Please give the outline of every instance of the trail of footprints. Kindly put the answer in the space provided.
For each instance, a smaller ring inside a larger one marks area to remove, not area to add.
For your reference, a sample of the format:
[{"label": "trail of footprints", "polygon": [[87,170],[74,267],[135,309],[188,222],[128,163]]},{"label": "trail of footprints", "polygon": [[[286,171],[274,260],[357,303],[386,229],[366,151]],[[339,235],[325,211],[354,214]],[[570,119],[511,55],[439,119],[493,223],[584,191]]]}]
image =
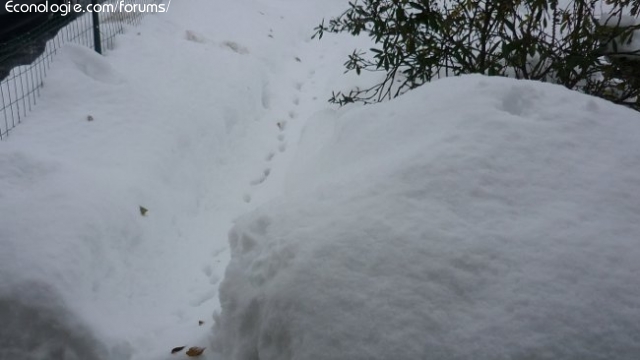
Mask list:
[{"label": "trail of footprints", "polygon": [[[287,146],[286,141],[285,131],[287,122],[282,120],[275,125],[279,128],[279,134],[277,135],[278,145],[278,151],[282,152],[286,151]],[[262,184],[268,178],[271,173],[271,167],[267,167],[261,172],[260,176],[250,181],[250,185],[255,186]],[[265,157],[265,162],[270,163],[274,159],[276,155],[276,151],[270,151]]]},{"label": "trail of footprints", "polygon": [[[278,152],[283,153],[287,150],[286,134],[287,120],[281,120],[274,124],[278,127],[277,144],[277,150],[273,150],[267,153],[265,157],[265,161],[268,165],[262,170],[261,174],[249,182],[249,185],[253,186],[257,186],[265,182],[268,178],[272,171],[270,164],[273,160]],[[300,105],[300,99],[299,94],[304,84],[303,82],[295,82],[294,87],[296,93],[292,99],[292,104],[294,107]],[[295,120],[298,116],[297,112],[293,109],[292,109],[287,112],[288,120]],[[249,192],[246,192],[243,196],[243,202],[250,203],[252,198]],[[267,105],[270,101],[265,99],[267,98],[263,94],[263,105]],[[267,89],[263,89],[263,93],[265,93]],[[270,106],[266,106],[267,109]]]}]

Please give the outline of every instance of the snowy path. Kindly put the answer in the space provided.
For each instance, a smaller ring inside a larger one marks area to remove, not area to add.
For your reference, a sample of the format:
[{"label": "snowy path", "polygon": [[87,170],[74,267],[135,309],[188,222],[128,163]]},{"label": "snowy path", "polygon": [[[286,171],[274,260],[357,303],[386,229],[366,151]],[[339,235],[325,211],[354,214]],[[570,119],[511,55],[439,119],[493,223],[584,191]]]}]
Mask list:
[{"label": "snowy path", "polygon": [[[636,113],[553,85],[473,76],[442,80],[381,106],[335,108],[325,102],[332,91],[372,83],[368,77],[342,74],[346,54],[371,46],[366,40],[328,35],[320,42],[309,39],[321,19],[344,11],[345,0],[187,0],[172,2],[169,13],[147,16],[142,25],[117,38],[115,49],[102,58],[84,47],[66,46],[56,58],[36,108],[0,147],[0,359],[164,360],[185,359],[187,355],[168,353],[177,346],[207,346],[202,360],[224,360],[210,349],[213,342],[237,358],[285,359],[294,352],[301,359],[422,359],[433,353],[443,358],[518,359],[545,356],[550,359],[581,357],[633,359],[638,352],[638,243],[639,129]],[[212,318],[221,309],[219,287],[225,277],[221,294],[225,308],[214,331]]]},{"label": "snowy path", "polygon": [[[5,346],[0,355],[12,356],[32,346],[34,354],[56,353],[66,346],[89,360],[92,356],[121,360],[129,356],[136,360],[169,358],[168,350],[178,345],[207,345],[211,334],[212,314],[219,308],[217,290],[229,258],[227,234],[234,219],[284,192],[286,170],[295,155],[296,142],[306,119],[324,108],[334,78],[340,78],[344,50],[329,43],[311,42],[312,29],[324,16],[341,10],[343,2],[324,3],[309,1],[191,1],[172,2],[170,13],[148,16],[142,25],[117,38],[117,47],[103,58],[82,47],[67,46],[55,61],[38,106],[8,140],[0,145],[0,236],[5,250],[0,255],[0,299],[10,303],[34,303],[31,311],[46,319],[53,313],[74,309],[67,318],[53,319],[63,331],[31,335],[18,325],[26,319],[18,315],[0,337],[16,346]],[[51,337],[50,343],[40,348],[42,341],[28,336]],[[93,351],[78,350],[88,343]],[[141,206],[149,210],[143,217],[139,211]],[[69,337],[78,338],[77,345],[70,344]]]},{"label": "snowy path", "polygon": [[[188,70],[189,77],[176,70],[161,86],[148,79],[140,81],[148,87],[140,92],[154,93],[159,89],[173,89],[166,94],[167,101],[184,101],[182,108],[191,107],[194,112],[188,116],[208,116],[207,104],[223,116],[225,145],[220,154],[212,154],[211,181],[203,191],[198,210],[189,218],[175,224],[181,232],[180,248],[161,254],[152,270],[143,272],[154,272],[153,286],[147,290],[149,299],[165,299],[153,307],[139,299],[132,300],[132,313],[145,314],[138,319],[154,319],[139,325],[138,339],[131,342],[144,351],[134,351],[133,359],[154,359],[169,358],[167,349],[184,345],[207,346],[210,340],[213,313],[219,308],[217,290],[229,257],[227,235],[234,219],[282,193],[287,166],[295,154],[295,143],[305,119],[318,110],[326,107],[327,90],[314,87],[315,53],[321,49],[307,41],[312,28],[300,19],[307,14],[317,22],[316,12],[302,6],[287,9],[291,4],[261,6],[255,11],[256,2],[238,2],[235,7],[219,3],[179,3],[166,20],[158,16],[149,20],[150,36],[157,37],[166,55],[157,48],[147,50],[165,64],[157,64],[156,68],[172,68],[177,63],[190,68],[195,58],[200,63],[196,70]],[[200,57],[185,56],[177,61],[171,55],[179,45],[165,46],[167,36],[181,36],[178,40],[201,51]],[[210,79],[194,90],[203,98],[191,99],[182,92],[194,86],[192,82],[208,75],[219,80]],[[207,65],[207,59],[217,60],[221,53],[236,64]],[[162,266],[174,258],[183,260],[170,267]],[[228,24],[229,13],[242,24]],[[201,12],[210,15],[194,21],[194,14]],[[122,55],[124,61],[130,56],[125,50],[113,56]],[[166,306],[166,299],[174,298],[172,307]],[[142,286],[147,286],[149,278],[139,280]],[[282,17],[297,19],[299,23],[291,23]],[[135,39],[131,39],[131,46],[140,47]],[[144,71],[142,63],[134,72]],[[264,25],[256,26],[256,16]],[[247,34],[236,30],[247,27]],[[225,97],[230,89],[233,96]],[[188,21],[180,22],[181,15]],[[166,29],[173,27],[170,35]],[[340,62],[334,62],[338,70]]]}]

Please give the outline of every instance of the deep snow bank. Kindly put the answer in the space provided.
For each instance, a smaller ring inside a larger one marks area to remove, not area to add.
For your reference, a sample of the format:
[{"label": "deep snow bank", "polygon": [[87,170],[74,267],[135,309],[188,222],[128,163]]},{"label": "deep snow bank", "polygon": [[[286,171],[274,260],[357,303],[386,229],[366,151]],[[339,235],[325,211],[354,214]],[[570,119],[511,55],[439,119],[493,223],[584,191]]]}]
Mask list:
[{"label": "deep snow bank", "polygon": [[[197,341],[198,320],[207,318],[216,306],[217,264],[225,260],[226,236],[231,219],[244,210],[240,180],[246,170],[236,164],[259,165],[250,160],[263,157],[256,139],[263,138],[264,129],[276,126],[256,121],[261,116],[261,62],[254,58],[187,40],[183,28],[167,26],[167,19],[149,16],[144,26],[117,38],[118,49],[103,57],[86,48],[70,45],[61,49],[51,70],[41,99],[28,118],[0,147],[0,359],[120,360],[145,358],[158,359],[176,345],[172,342]],[[182,64],[190,64],[175,71],[162,71]],[[192,60],[205,57],[207,62]],[[140,206],[149,210],[143,215]]]},{"label": "deep snow bank", "polygon": [[229,234],[232,257],[219,293],[223,312],[217,317],[214,344],[231,359],[412,359],[636,359],[640,353],[640,147],[640,116],[632,111],[552,85],[506,79],[471,76],[437,81],[389,103],[345,111],[341,117],[327,112],[310,121],[302,139],[297,161],[289,176],[291,193],[243,218]]},{"label": "deep snow bank", "polygon": [[[67,46],[55,57],[36,107],[0,146],[0,360],[29,359],[64,360],[162,360],[186,355],[171,355],[169,350],[178,345],[203,346],[210,336],[211,313],[218,309],[218,285],[229,257],[227,234],[234,218],[281,192],[286,167],[296,150],[290,142],[297,138],[302,119],[327,104],[318,94],[326,94],[339,77],[339,87],[352,87],[351,78],[342,76],[341,62],[359,40],[348,35],[344,40],[311,42],[313,27],[327,14],[337,14],[344,6],[344,0],[194,0],[173,2],[169,12],[146,17],[142,24],[115,38],[115,49],[102,57],[85,47]],[[138,206],[149,209],[143,217]],[[202,357],[213,356],[209,348]]]},{"label": "deep snow bank", "polygon": [[0,288],[0,318],[2,322],[0,329],[0,359],[12,359],[35,360],[49,359],[56,360],[93,360],[104,359],[110,351],[112,356],[124,359],[128,358],[130,350],[126,346],[109,350],[103,343],[95,338],[94,334],[62,300],[60,295],[46,283],[29,282],[20,284],[12,288]]}]

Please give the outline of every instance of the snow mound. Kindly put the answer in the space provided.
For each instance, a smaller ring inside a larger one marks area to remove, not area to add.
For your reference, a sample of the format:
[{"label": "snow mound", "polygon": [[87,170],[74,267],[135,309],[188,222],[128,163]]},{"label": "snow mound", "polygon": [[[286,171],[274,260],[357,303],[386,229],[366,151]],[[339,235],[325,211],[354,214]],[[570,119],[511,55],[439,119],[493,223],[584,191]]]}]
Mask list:
[{"label": "snow mound", "polygon": [[[40,99],[28,118],[0,148],[0,360],[18,359],[59,360],[156,360],[185,338],[194,343],[210,329],[196,325],[217,307],[217,285],[226,261],[226,235],[232,219],[246,210],[241,197],[249,186],[246,174],[262,166],[265,129],[276,129],[276,125],[261,121],[261,60],[240,56],[232,52],[195,46],[181,37],[185,30],[168,27],[161,17],[149,17],[144,29],[118,37],[118,49],[104,57],[76,45],[62,46],[52,65]],[[208,61],[192,62],[199,57]]]},{"label": "snow mound", "polygon": [[70,44],[65,46],[62,50],[63,57],[66,57],[76,68],[78,70],[88,77],[98,82],[109,84],[118,84],[123,82],[123,79],[104,58],[103,56],[88,48],[78,45]]},{"label": "snow mound", "polygon": [[[0,293],[0,318],[2,322],[0,329],[0,359],[12,359],[35,360],[45,359],[76,360],[96,360],[106,358],[108,352],[102,344],[90,335],[91,333],[68,308],[51,287],[44,283],[32,282],[13,287],[12,291]],[[118,353],[123,359],[128,357],[127,353]]]},{"label": "snow mound", "polygon": [[[216,318],[214,345],[230,360],[307,359],[407,359],[637,359],[640,353],[640,144],[640,116],[635,112],[549,84],[475,76],[436,81],[389,103],[321,114],[310,121],[302,137],[299,153],[289,175],[289,194],[242,218],[228,235],[233,256],[220,289],[221,312]],[[322,147],[315,136],[316,130],[324,141]]]}]

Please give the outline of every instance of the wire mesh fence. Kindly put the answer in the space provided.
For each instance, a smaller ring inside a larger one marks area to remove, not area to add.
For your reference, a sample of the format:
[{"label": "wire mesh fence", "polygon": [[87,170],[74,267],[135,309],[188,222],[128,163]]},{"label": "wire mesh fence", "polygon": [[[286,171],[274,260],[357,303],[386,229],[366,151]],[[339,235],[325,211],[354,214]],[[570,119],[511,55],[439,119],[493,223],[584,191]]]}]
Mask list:
[{"label": "wire mesh fence", "polygon": [[[115,36],[123,32],[127,25],[137,25],[148,12],[134,11],[124,11],[123,4],[154,4],[159,0],[108,0],[100,3],[105,11],[72,13],[66,15],[52,14],[38,25],[25,32],[4,41],[0,38],[0,140],[6,138],[11,130],[23,120],[36,104],[47,73],[56,54],[63,45],[73,43],[96,49],[113,49]],[[94,26],[99,29],[98,38],[94,32]],[[81,8],[85,10],[89,4],[84,3]],[[113,7],[104,7],[110,3]]]}]

